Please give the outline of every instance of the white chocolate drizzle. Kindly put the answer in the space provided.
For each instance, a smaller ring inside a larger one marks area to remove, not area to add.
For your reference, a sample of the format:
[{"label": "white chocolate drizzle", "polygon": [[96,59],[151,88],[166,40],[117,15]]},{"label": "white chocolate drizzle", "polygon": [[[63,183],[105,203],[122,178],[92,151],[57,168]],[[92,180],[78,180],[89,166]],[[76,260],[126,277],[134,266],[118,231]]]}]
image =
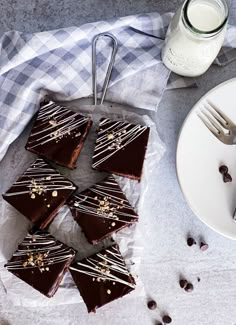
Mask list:
[{"label": "white chocolate drizzle", "polygon": [[[121,194],[123,198],[123,193],[119,187],[113,176],[109,176],[103,181],[99,183],[92,186],[89,190],[91,194],[83,194],[83,192],[74,196],[72,206],[72,208],[82,213],[107,219],[113,220],[113,221],[117,220],[123,223],[129,224],[137,221],[138,217],[129,203],[127,199],[118,197]],[[131,213],[124,212],[124,210],[129,210]]]},{"label": "white chocolate drizzle", "polygon": [[113,121],[109,119],[103,119],[99,125],[98,137],[96,143],[93,158],[93,162],[92,167],[95,168],[128,145],[142,134],[149,127],[145,126],[131,124],[123,121]]},{"label": "white chocolate drizzle", "polygon": [[76,138],[82,136],[78,129],[80,127],[88,122],[90,118],[82,116],[78,113],[74,112],[63,106],[58,105],[52,101],[41,107],[38,114],[36,121],[41,123],[34,125],[27,144],[27,148],[30,149],[54,140],[58,142],[65,136],[69,135]]},{"label": "white chocolate drizzle", "polygon": [[[70,181],[60,174],[54,169],[49,166],[42,158],[38,158],[25,172],[11,187],[9,191],[14,189],[14,192],[8,192],[4,193],[4,196],[12,196],[24,194],[29,194],[33,199],[36,195],[40,195],[49,191],[53,193],[54,191],[67,190],[75,190],[76,186]],[[20,188],[20,190],[16,189]],[[31,196],[34,195],[34,197]]]},{"label": "white chocolate drizzle", "polygon": [[71,259],[75,255],[75,251],[71,248],[56,240],[53,236],[46,232],[40,232],[40,231],[33,234],[28,234],[23,241],[18,247],[17,251],[13,255],[13,259],[17,257],[17,260],[9,261],[5,266],[9,271],[32,268],[39,268],[40,271],[50,270],[50,265],[67,261]]},{"label": "white chocolate drizzle", "polygon": [[[93,278],[98,282],[103,281],[108,281],[117,282],[123,284],[132,288],[135,288],[135,284],[130,281],[127,281],[119,277],[119,273],[124,276],[125,275],[129,280],[131,276],[118,249],[117,245],[114,245],[105,250],[105,253],[98,253],[92,256],[85,259],[86,263],[82,262],[76,262],[77,267],[70,266],[70,270],[85,274]],[[94,258],[95,256],[98,260]]]}]

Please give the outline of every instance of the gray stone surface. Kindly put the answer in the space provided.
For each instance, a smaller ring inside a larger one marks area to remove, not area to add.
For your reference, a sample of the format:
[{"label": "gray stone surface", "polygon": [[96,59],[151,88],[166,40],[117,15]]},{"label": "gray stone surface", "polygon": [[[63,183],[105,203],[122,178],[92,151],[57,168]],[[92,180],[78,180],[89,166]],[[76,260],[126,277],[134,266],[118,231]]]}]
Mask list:
[{"label": "gray stone surface", "polygon": [[16,29],[22,31],[32,32],[71,26],[73,25],[77,26],[85,23],[100,20],[104,20],[116,17],[140,13],[145,13],[155,11],[166,11],[175,10],[176,6],[182,2],[181,0],[50,0],[0,0],[0,7],[1,16],[0,25],[0,32],[12,29]]},{"label": "gray stone surface", "polygon": [[[67,325],[87,324],[106,325],[150,325],[165,312],[169,312],[173,320],[173,324],[182,325],[218,325],[223,324],[232,325],[236,324],[236,312],[235,308],[236,300],[235,290],[236,284],[236,243],[215,233],[200,222],[193,214],[185,202],[177,182],[175,168],[175,155],[177,138],[179,130],[185,117],[195,102],[207,91],[216,85],[236,75],[236,62],[223,68],[213,67],[203,76],[199,80],[199,89],[194,89],[169,91],[165,93],[157,114],[152,114],[156,122],[162,139],[166,146],[166,153],[152,181],[156,186],[156,202],[147,202],[154,212],[149,220],[141,220],[141,227],[144,238],[144,254],[140,275],[143,280],[147,297],[153,297],[157,302],[159,308],[155,311],[149,311],[146,306],[146,297],[130,301],[119,300],[103,308],[94,315],[87,315],[84,304],[68,306],[66,310],[61,313],[61,307],[38,309],[30,309],[5,307],[1,309],[4,297],[3,287],[1,288],[0,315],[0,325],[35,325],[39,324],[50,325],[58,324]],[[27,31],[36,31],[72,25],[78,25],[82,23],[117,16],[158,10],[163,11],[174,10],[180,1],[148,1],[136,0],[130,1],[86,0],[60,1],[13,0],[0,2],[1,15],[0,28],[1,33],[11,28]],[[203,253],[196,249],[187,247],[185,243],[186,234],[190,231],[197,239],[201,234],[209,244],[209,250]],[[180,273],[193,282],[195,289],[192,293],[186,293],[180,290],[178,283]],[[201,277],[201,282],[197,283],[197,276]]]}]

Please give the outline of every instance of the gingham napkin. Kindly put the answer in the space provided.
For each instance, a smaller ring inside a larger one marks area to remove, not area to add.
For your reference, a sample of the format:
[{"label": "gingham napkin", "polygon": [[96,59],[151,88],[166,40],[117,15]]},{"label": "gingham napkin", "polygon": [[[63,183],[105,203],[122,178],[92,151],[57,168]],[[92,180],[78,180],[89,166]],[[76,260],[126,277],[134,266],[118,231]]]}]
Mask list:
[{"label": "gingham napkin", "polygon": [[[9,145],[19,136],[38,108],[40,99],[47,94],[53,94],[53,98],[59,100],[72,100],[78,98],[90,96],[92,92],[91,59],[91,43],[94,36],[102,32],[110,32],[118,39],[119,47],[106,98],[111,101],[123,103],[142,108],[156,110],[166,87],[170,72],[162,63],[160,55],[167,27],[173,14],[169,13],[161,15],[157,13],[147,14],[127,17],[87,24],[80,27],[74,27],[33,34],[11,31],[4,34],[1,39],[0,76],[0,160],[2,159]],[[97,52],[98,70],[98,82],[100,89],[104,79],[111,49],[106,39],[99,41]],[[191,79],[182,79],[172,73],[169,88],[183,87],[195,85],[195,81]],[[228,45],[232,44],[236,46],[233,35],[234,29],[232,29],[226,41]],[[222,53],[218,64],[227,61],[227,55],[231,52]]]}]

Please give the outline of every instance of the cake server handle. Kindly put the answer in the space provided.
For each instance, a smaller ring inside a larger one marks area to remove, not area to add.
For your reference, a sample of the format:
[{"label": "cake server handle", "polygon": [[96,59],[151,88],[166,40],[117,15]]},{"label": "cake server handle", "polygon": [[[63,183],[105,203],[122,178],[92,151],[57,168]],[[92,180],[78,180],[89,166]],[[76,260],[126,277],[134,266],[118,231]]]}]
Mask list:
[{"label": "cake server handle", "polygon": [[100,104],[102,104],[104,100],[107,90],[115,60],[115,58],[118,48],[118,44],[117,39],[110,33],[106,32],[98,34],[94,37],[92,44],[92,77],[93,89],[94,105],[97,105],[97,71],[96,50],[96,46],[97,42],[100,37],[108,37],[112,39],[113,48],[110,61],[105,78],[102,90],[102,94],[100,102]]}]

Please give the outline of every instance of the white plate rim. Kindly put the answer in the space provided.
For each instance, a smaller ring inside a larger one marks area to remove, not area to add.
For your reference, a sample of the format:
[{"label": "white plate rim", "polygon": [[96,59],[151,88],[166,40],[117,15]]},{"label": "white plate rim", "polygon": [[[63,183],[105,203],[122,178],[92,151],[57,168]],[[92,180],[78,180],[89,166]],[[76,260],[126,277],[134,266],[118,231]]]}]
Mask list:
[{"label": "white plate rim", "polygon": [[220,231],[221,230],[216,229],[211,225],[206,222],[201,216],[193,207],[190,202],[182,185],[181,180],[179,176],[178,165],[179,149],[179,145],[181,137],[182,132],[188,120],[188,119],[193,113],[198,106],[200,102],[201,102],[206,98],[213,92],[227,84],[236,81],[236,77],[235,77],[221,83],[210,90],[197,101],[191,109],[185,118],[184,122],[183,122],[178,134],[176,150],[176,163],[175,165],[177,178],[180,188],[185,200],[190,208],[192,210],[196,217],[207,226],[215,232],[223,236],[232,240],[236,240],[236,236],[234,237],[231,236]]}]

